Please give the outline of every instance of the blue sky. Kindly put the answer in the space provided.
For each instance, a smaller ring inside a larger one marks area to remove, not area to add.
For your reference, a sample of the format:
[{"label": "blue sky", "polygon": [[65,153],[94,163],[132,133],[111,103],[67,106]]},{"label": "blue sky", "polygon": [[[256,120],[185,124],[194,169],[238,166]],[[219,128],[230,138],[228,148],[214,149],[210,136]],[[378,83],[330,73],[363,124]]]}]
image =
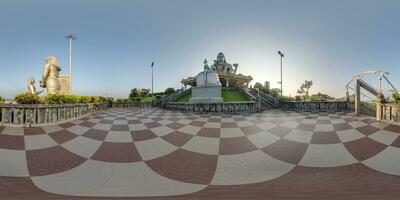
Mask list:
[{"label": "blue sky", "polygon": [[46,56],[54,55],[58,58],[64,73],[68,73],[68,41],[63,37],[66,32],[77,32],[78,38],[73,45],[73,92],[82,95],[96,95],[120,97],[127,97],[131,88],[138,87],[151,88],[151,62],[155,61],[155,91],[160,91],[168,87],[181,88],[180,79],[194,75],[202,69],[203,59],[214,60],[218,52],[223,51],[229,63],[239,63],[239,72],[254,77],[253,85],[256,81],[270,81],[273,87],[280,87],[276,83],[280,78],[278,49],[285,53],[284,66],[284,95],[295,95],[297,89],[304,80],[314,80],[313,92],[321,92],[338,97],[345,95],[345,85],[356,73],[367,70],[381,69],[391,73],[390,78],[396,86],[400,88],[400,1],[381,0],[337,1],[318,0],[312,1],[304,0],[300,1],[284,0],[277,1],[239,0],[144,0],[120,1],[81,0],[58,1],[37,0],[33,1],[11,0],[0,0],[0,95],[10,98],[26,90],[26,84],[28,76],[34,76],[38,83]]}]

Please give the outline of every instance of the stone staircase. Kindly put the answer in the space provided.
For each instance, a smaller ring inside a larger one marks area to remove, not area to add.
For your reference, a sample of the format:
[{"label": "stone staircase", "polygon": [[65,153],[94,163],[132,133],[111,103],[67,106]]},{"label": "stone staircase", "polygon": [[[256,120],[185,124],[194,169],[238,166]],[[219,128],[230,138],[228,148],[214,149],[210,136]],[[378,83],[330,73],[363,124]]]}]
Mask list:
[{"label": "stone staircase", "polygon": [[243,91],[246,95],[254,101],[257,101],[258,97],[259,98],[263,110],[280,108],[279,107],[279,100],[276,98],[270,95],[257,90],[253,88],[244,88]]}]

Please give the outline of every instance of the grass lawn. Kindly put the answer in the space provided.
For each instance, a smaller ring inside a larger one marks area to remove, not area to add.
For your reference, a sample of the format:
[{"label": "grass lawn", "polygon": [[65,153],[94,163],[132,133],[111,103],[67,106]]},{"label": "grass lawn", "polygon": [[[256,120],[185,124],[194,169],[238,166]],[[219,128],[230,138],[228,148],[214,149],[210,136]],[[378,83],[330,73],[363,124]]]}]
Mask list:
[{"label": "grass lawn", "polygon": [[[222,95],[224,102],[244,101],[248,101],[248,98],[240,92],[238,91],[227,91],[223,90],[222,93]],[[176,100],[176,102],[189,102],[190,98],[192,97],[191,93],[189,93],[185,95]]]},{"label": "grass lawn", "polygon": [[177,99],[175,102],[182,102],[180,103],[185,102],[189,102],[190,98],[192,97],[191,93],[187,93],[187,94]]},{"label": "grass lawn", "polygon": [[152,97],[150,96],[146,97],[141,97],[141,102],[151,102],[152,101]]},{"label": "grass lawn", "polygon": [[222,95],[224,102],[228,102],[243,101],[248,101],[248,98],[239,91],[233,91],[223,90],[222,93]]}]

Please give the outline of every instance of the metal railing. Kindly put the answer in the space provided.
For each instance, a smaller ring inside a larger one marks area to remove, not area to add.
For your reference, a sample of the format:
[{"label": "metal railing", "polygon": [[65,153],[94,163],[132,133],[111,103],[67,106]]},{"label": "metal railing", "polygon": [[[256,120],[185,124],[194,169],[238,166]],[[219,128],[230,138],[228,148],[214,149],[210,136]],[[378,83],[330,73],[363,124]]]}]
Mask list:
[{"label": "metal railing", "polygon": [[191,92],[191,88],[190,88],[186,90],[178,90],[175,92],[163,98],[163,102],[173,102],[183,96]]},{"label": "metal railing", "polygon": [[244,90],[256,98],[259,97],[262,102],[271,106],[275,108],[278,108],[280,103],[278,99],[270,95],[257,90],[253,88],[247,88]]}]

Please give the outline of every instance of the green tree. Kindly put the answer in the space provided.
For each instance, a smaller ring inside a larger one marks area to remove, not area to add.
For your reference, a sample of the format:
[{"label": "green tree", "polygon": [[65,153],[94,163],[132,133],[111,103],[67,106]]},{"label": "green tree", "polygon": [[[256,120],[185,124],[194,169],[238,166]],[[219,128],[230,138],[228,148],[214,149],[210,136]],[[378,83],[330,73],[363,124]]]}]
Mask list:
[{"label": "green tree", "polygon": [[326,94],[323,94],[319,92],[319,93],[311,95],[310,98],[311,101],[316,102],[334,101],[335,99],[335,98],[330,96]]},{"label": "green tree", "polygon": [[135,98],[139,96],[140,96],[140,92],[138,88],[134,88],[132,89],[131,90],[131,91],[129,95],[129,99],[133,100]]},{"label": "green tree", "polygon": [[267,80],[264,84],[264,85],[259,82],[256,82],[253,87],[254,88],[264,93],[269,94],[271,93],[270,82],[268,81]]},{"label": "green tree", "polygon": [[271,90],[270,86],[270,82],[268,81],[267,80],[264,84],[264,87],[265,93],[269,94],[270,92],[270,88]]},{"label": "green tree", "polygon": [[175,92],[175,89],[171,87],[167,88],[164,92],[164,94],[167,94],[165,95],[170,94]]},{"label": "green tree", "polygon": [[299,87],[301,88],[297,90],[297,94],[298,94],[303,98],[303,102],[304,101],[309,98],[309,91],[313,84],[313,81],[311,81],[305,80],[305,82]]},{"label": "green tree", "polygon": [[5,100],[1,95],[0,98],[0,104],[3,104]]},{"label": "green tree", "polygon": [[263,85],[261,83],[257,82],[256,82],[253,87],[253,88],[257,89],[261,91],[263,87]]},{"label": "green tree", "polygon": [[273,88],[271,89],[270,90],[270,95],[276,98],[279,98],[280,94],[280,91],[282,91],[278,88]]},{"label": "green tree", "polygon": [[140,96],[142,97],[146,97],[150,95],[150,89],[141,88],[140,91]]}]

